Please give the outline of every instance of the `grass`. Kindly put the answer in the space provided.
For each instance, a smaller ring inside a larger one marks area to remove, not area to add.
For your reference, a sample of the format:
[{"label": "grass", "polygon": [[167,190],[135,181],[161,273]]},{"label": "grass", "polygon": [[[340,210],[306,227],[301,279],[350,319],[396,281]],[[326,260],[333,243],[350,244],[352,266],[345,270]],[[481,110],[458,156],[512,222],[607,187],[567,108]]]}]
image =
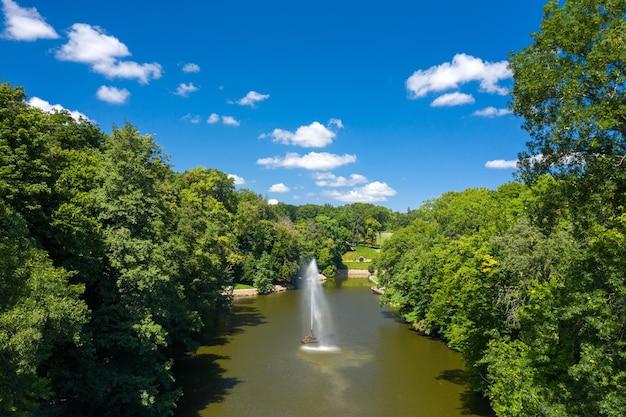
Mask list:
[{"label": "grass", "polygon": [[250,285],[247,284],[237,283],[234,285],[234,289],[236,290],[241,289],[253,289],[254,287]]},{"label": "grass", "polygon": [[341,258],[345,261],[358,261],[362,257],[366,259],[371,259],[369,260],[375,259],[379,252],[379,250],[375,249],[365,246],[360,245],[355,247],[355,251],[349,251],[345,253]]},{"label": "grass", "polygon": [[[376,258],[379,252],[379,249],[374,249],[367,246],[360,245],[355,247],[355,251],[348,251],[342,256],[343,266],[346,269],[363,270],[367,270],[371,264],[370,261]],[[368,259],[369,261],[361,262],[357,261],[361,258]]]}]

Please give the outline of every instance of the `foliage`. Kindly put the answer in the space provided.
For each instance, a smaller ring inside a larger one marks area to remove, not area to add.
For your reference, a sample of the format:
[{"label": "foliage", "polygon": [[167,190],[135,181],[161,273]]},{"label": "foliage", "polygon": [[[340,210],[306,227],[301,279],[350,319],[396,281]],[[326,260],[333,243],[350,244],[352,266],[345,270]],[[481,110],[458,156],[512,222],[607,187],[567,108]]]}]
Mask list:
[{"label": "foliage", "polygon": [[269,205],[263,197],[244,189],[236,191],[232,180],[224,172],[200,167],[176,174],[151,136],[142,134],[129,123],[107,135],[87,120],[75,121],[66,111],[47,113],[27,105],[24,90],[0,82],[0,324],[0,359],[3,372],[0,382],[0,413],[13,415],[118,416],[131,415],[170,416],[181,393],[172,376],[173,360],[182,352],[196,349],[200,333],[217,312],[229,309],[231,300],[226,289],[241,283],[254,284],[262,294],[273,291],[274,284],[293,281],[302,265],[315,256],[324,273],[333,276],[353,230],[362,230],[367,218],[370,225],[385,224],[389,211],[366,204],[345,207]]},{"label": "foliage", "polygon": [[473,372],[475,386],[491,399],[494,411],[500,416],[617,416],[626,414],[626,342],[624,335],[626,304],[624,275],[626,185],[625,101],[626,1],[565,0],[548,2],[540,32],[533,34],[534,44],[510,57],[515,80],[511,109],[524,120],[524,127],[531,136],[527,151],[520,154],[520,178],[526,186],[514,182],[495,191],[467,190],[462,193],[448,193],[409,213],[413,223],[399,230],[385,244],[376,262],[381,285],[387,287],[382,301],[397,305],[402,316],[420,331],[441,336],[466,356],[468,368]]},{"label": "foliage", "polygon": [[[4,415],[26,416],[36,409],[40,401],[49,399],[53,395],[49,373],[56,373],[58,364],[54,363],[52,356],[55,346],[63,344],[78,345],[80,328],[87,320],[86,306],[79,298],[83,287],[69,283],[70,273],[64,269],[55,267],[44,251],[34,248],[31,241],[27,238],[26,225],[22,218],[0,201],[0,292],[3,296],[0,300],[0,366],[3,370],[0,377],[0,409]],[[47,372],[40,371],[47,368]]]},{"label": "foliage", "polygon": [[245,189],[236,191],[231,178],[218,170],[199,168],[175,174],[155,142],[129,123],[107,135],[87,121],[74,121],[67,112],[45,113],[26,104],[24,90],[0,82],[0,363],[0,411],[12,415],[122,416],[127,415],[170,416],[181,393],[173,378],[172,363],[178,352],[195,349],[198,335],[216,312],[229,306],[226,288],[242,283],[255,285],[262,294],[272,291],[274,284],[292,281],[301,266],[315,256],[324,275],[333,276],[348,246],[360,242],[375,244],[383,230],[394,232],[373,259],[379,285],[386,288],[381,301],[397,306],[400,315],[422,333],[439,336],[464,355],[476,389],[486,394],[500,416],[626,416],[626,285],[623,278],[626,270],[626,104],[625,99],[626,1],[554,0],[547,3],[540,32],[533,34],[534,43],[510,57],[514,78],[511,108],[530,135],[527,151],[520,153],[520,180],[489,190],[482,188],[448,193],[404,214],[360,202],[340,207],[269,205],[265,198]]}]

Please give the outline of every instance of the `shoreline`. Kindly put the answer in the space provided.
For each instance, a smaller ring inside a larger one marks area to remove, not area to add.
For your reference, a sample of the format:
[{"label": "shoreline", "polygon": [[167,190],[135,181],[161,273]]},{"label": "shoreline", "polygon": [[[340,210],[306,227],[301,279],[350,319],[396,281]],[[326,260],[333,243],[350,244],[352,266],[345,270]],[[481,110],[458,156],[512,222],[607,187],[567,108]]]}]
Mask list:
[{"label": "shoreline", "polygon": [[[336,271],[335,278],[370,278],[371,274],[366,270],[355,270],[344,269]],[[233,297],[253,297],[258,295],[258,289],[254,288],[247,289],[232,289],[229,291]],[[274,291],[271,293],[276,293],[285,291],[296,288],[292,285],[274,285]]]}]

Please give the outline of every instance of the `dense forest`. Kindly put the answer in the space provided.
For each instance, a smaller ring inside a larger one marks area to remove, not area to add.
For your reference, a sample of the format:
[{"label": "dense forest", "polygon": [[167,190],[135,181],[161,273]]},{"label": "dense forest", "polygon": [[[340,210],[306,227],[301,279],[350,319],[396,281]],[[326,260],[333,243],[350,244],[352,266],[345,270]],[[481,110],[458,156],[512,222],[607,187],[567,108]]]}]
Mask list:
[{"label": "dense forest", "polygon": [[477,189],[447,193],[417,210],[415,221],[388,240],[377,263],[380,284],[386,287],[384,302],[398,306],[401,315],[420,332],[444,338],[450,346],[461,351],[474,378],[474,387],[487,395],[497,416],[626,416],[626,34],[626,1],[582,1],[548,2],[540,32],[533,34],[535,43],[509,58],[514,76],[511,110],[522,119],[531,139],[519,158],[519,181],[501,186],[496,190]]},{"label": "dense forest", "polygon": [[292,282],[303,263],[315,256],[324,275],[333,276],[351,242],[375,243],[379,231],[394,231],[375,261],[379,283],[386,289],[381,301],[394,307],[419,332],[441,338],[464,355],[475,389],[486,394],[498,416],[626,416],[626,126],[626,0],[573,0],[547,3],[542,26],[529,47],[509,57],[514,76],[511,109],[530,136],[527,149],[520,153],[518,178],[493,190],[480,188],[447,193],[408,213],[394,213],[383,207],[357,203],[341,206],[269,204],[263,196],[235,187],[232,179],[218,170],[203,167],[176,173],[154,139],[129,123],[107,134],[87,120],[76,121],[65,111],[48,113],[27,105],[25,89],[0,82],[0,396],[0,415],[20,416],[170,416],[182,394],[171,369],[181,353],[194,350],[201,330],[231,305],[230,289],[237,284],[248,284],[270,293],[274,284]]},{"label": "dense forest", "polygon": [[0,83],[0,403],[0,415],[127,416],[170,416],[181,393],[173,378],[172,365],[178,354],[194,350],[201,330],[219,313],[229,310],[232,295],[228,290],[241,283],[256,286],[262,294],[273,290],[274,284],[292,282],[303,264],[315,256],[323,273],[333,277],[349,242],[373,242],[379,232],[407,220],[383,207],[357,203],[341,207],[306,205],[297,207],[285,204],[269,205],[265,198],[246,189],[236,190],[230,177],[214,169],[198,168],[181,173],[174,171],[151,136],[142,135],[129,123],[107,135],[86,120],[76,121],[66,112],[47,113],[26,104],[24,89]]}]

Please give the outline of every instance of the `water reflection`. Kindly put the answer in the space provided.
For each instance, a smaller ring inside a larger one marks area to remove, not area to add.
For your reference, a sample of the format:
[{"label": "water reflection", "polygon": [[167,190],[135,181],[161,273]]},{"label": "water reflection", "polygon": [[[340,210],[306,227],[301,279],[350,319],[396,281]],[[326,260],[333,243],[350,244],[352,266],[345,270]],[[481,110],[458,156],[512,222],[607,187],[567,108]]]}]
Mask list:
[{"label": "water reflection", "polygon": [[365,350],[351,350],[341,349],[337,347],[325,348],[315,348],[308,346],[304,346],[299,349],[298,356],[306,362],[311,372],[307,376],[307,377],[320,379],[323,385],[329,388],[323,392],[325,401],[333,403],[332,409],[353,409],[355,405],[350,405],[346,400],[348,397],[343,394],[353,385],[354,381],[347,377],[344,371],[349,368],[357,368],[365,366],[373,360],[373,355]]}]

